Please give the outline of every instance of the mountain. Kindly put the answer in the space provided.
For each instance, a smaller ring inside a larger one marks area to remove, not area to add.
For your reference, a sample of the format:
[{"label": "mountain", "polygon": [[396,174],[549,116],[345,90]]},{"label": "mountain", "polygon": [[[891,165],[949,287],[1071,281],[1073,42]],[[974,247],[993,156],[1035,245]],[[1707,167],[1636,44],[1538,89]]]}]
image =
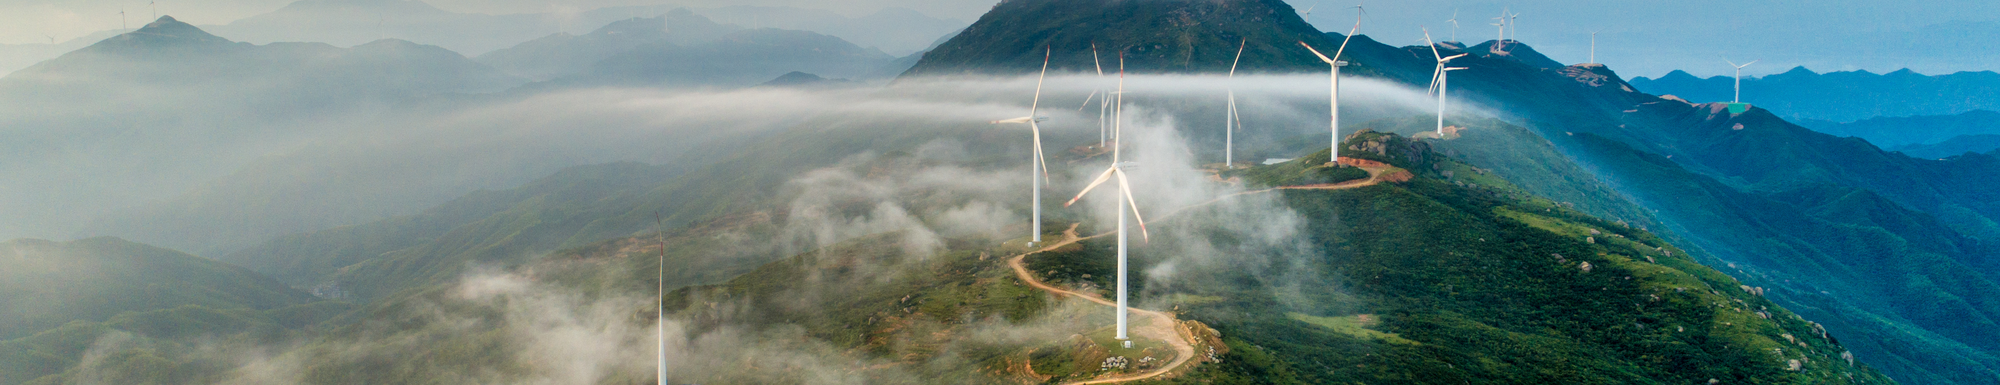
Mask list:
[{"label": "mountain", "polygon": [[478,55],[555,32],[560,32],[564,21],[555,14],[523,14],[491,15],[445,11],[419,0],[299,0],[274,11],[206,28],[231,39],[259,44],[283,42],[316,42],[346,47],[391,38],[440,46],[467,55]]},{"label": "mountain", "polygon": [[251,271],[179,252],[104,236],[67,242],[21,239],[0,243],[0,384],[87,382],[94,379],[131,383],[182,383],[219,381],[217,368],[236,364],[229,359],[215,359],[217,350],[230,350],[227,354],[245,354],[228,346],[252,341],[275,344],[297,337],[299,331],[348,310],[345,304],[322,301]]},{"label": "mountain", "polygon": [[645,45],[662,43],[680,46],[696,45],[714,41],[743,28],[733,25],[716,23],[684,8],[678,8],[661,16],[650,18],[635,18],[614,22],[585,35],[573,35],[558,33],[478,56],[475,60],[507,72],[537,80],[544,80],[577,74],[590,68],[592,64]]},{"label": "mountain", "polygon": [[1517,41],[1509,40],[1505,42],[1488,41],[1462,51],[1484,58],[1503,58],[1513,60],[1534,68],[1550,69],[1566,67],[1566,66],[1536,51],[1532,47]]},{"label": "mountain", "polygon": [[889,7],[861,16],[847,16],[835,11],[809,8],[774,6],[732,5],[720,7],[699,9],[698,12],[720,22],[744,26],[750,28],[771,28],[809,31],[839,37],[863,47],[878,49],[893,55],[907,55],[929,47],[931,42],[940,36],[965,27],[966,23],[960,20],[940,19],[906,8]]},{"label": "mountain", "polygon": [[574,87],[579,86],[634,85],[707,86],[732,87],[752,86],[790,72],[799,71],[841,78],[858,79],[876,78],[896,59],[878,50],[862,48],[839,38],[812,32],[764,28],[733,32],[712,41],[684,46],[665,41],[643,44],[598,61],[581,73],[538,84],[542,86]]},{"label": "mountain", "polygon": [[[455,93],[499,91],[522,81],[441,48],[388,39],[348,49],[316,43],[282,43],[262,46],[229,41],[168,17],[141,28],[0,78],[0,118],[9,136],[0,174],[8,186],[44,186],[35,188],[0,187],[0,201],[13,215],[0,223],[0,235],[73,236],[91,218],[148,200],[163,198],[271,153],[289,151],[303,141],[354,132],[333,122],[366,120],[386,109],[410,99]],[[134,221],[106,223],[83,231],[86,235],[112,235],[206,253],[203,240],[156,236],[158,231],[179,226],[151,226]]]},{"label": "mountain", "polygon": [[243,308],[263,310],[310,302],[313,297],[245,269],[170,250],[108,237],[64,242],[24,239],[0,243],[0,297],[5,310],[0,313],[0,339],[18,338],[73,321],[103,321],[121,313],[173,308],[190,305],[219,309]]},{"label": "mountain", "polygon": [[[1952,115],[1978,110],[2000,110],[2000,74],[1991,71],[1954,73],[1945,75],[1922,75],[1906,69],[1879,75],[1865,71],[1816,73],[1803,67],[1796,67],[1786,72],[1760,77],[1748,77],[1743,80],[1743,101],[1767,109],[1787,119],[1845,122],[1881,117]],[[1645,92],[1662,95],[1674,95],[1693,102],[1719,102],[1732,100],[1733,78],[1724,75],[1702,79],[1681,71],[1675,71],[1656,79],[1634,78],[1631,82]]]},{"label": "mountain", "polygon": [[1903,153],[1913,157],[1935,159],[1961,155],[1971,153],[1988,153],[2000,148],[2000,135],[1962,135],[1933,144],[1912,144],[1888,149],[1888,150]]},{"label": "mountain", "polygon": [[1832,135],[1858,137],[1885,148],[1894,148],[1941,143],[1959,136],[2000,134],[2000,113],[1988,110],[1976,110],[1955,115],[1937,116],[1879,117],[1844,123],[1820,120],[1802,120],[1799,124],[1817,131]]},{"label": "mountain", "polygon": [[1236,52],[1219,48],[1246,44],[1240,66],[1248,72],[1292,72],[1326,68],[1321,62],[1296,44],[1303,41],[1331,56],[1340,43],[1336,35],[1323,34],[1299,19],[1289,5],[1277,0],[1169,1],[1089,0],[1083,1],[1017,0],[1000,3],[966,29],[926,54],[904,77],[974,73],[1014,74],[1039,70],[1045,48],[1054,48],[1050,70],[1094,72],[1091,48],[1094,43],[1107,72],[1115,71],[1121,53],[1128,71],[1180,73],[1226,71]]}]

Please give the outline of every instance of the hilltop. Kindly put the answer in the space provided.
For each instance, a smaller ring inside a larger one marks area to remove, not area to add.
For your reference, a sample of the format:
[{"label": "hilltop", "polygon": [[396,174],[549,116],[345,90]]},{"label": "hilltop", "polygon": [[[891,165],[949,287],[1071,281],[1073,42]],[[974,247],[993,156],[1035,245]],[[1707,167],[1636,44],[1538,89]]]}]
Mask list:
[{"label": "hilltop", "polygon": [[[1791,120],[1808,119],[1847,122],[1880,117],[1954,115],[1977,110],[2000,110],[2000,74],[1992,71],[1966,72],[1938,75],[1923,75],[1907,69],[1881,74],[1864,71],[1842,71],[1818,73],[1803,67],[1795,67],[1785,72],[1766,76],[1751,76],[1743,79],[1743,101],[1763,107]],[[1699,78],[1677,70],[1655,79],[1642,77],[1633,79],[1632,83],[1643,91],[1663,95],[1671,94],[1695,102],[1720,102],[1730,100],[1733,90],[1733,78],[1726,76]]]}]

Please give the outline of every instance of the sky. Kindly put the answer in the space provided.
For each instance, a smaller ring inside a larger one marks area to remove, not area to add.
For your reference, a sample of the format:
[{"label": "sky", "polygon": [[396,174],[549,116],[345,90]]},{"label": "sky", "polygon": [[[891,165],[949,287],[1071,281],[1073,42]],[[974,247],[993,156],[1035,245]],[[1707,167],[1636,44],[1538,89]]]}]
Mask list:
[{"label": "sky", "polygon": [[[1722,59],[1762,61],[1744,70],[1746,75],[1777,74],[1800,64],[1821,72],[1836,70],[1866,70],[1881,73],[1907,67],[1928,74],[1999,69],[2000,53],[1968,52],[1957,47],[2000,34],[2000,2],[1963,0],[1915,1],[1692,0],[1664,1],[1521,0],[1509,2],[1433,0],[1413,0],[1369,5],[1362,32],[1390,44],[1416,45],[1426,25],[1441,39],[1453,34],[1448,20],[1458,11],[1458,40],[1475,41],[1491,40],[1496,33],[1491,23],[1504,7],[1520,14],[1515,29],[1518,38],[1563,63],[1588,62],[1591,31],[1598,31],[1597,59],[1626,76],[1658,76],[1674,69],[1685,69],[1700,76],[1725,75],[1729,69]],[[151,19],[150,1],[160,12],[197,25],[220,24],[281,8],[292,0],[0,0],[0,44],[46,43],[119,28],[121,6],[127,13],[128,25],[135,27]],[[699,8],[735,5],[793,6],[824,9],[849,15],[862,15],[891,7],[909,8],[943,19],[974,20],[996,2],[991,0],[427,0],[434,6],[454,12],[501,14],[575,11],[616,6],[669,4]],[[1309,21],[1324,30],[1345,32],[1354,21],[1353,1],[1287,0],[1300,9],[1317,6]]]}]

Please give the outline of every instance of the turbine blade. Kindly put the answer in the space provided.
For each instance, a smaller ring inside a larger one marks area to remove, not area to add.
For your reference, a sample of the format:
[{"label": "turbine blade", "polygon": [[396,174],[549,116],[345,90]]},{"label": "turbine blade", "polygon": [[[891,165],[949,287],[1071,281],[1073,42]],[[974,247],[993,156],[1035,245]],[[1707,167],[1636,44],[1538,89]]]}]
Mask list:
[{"label": "turbine blade", "polygon": [[1121,194],[1128,204],[1142,232],[1142,239],[1149,241],[1150,237],[1145,222],[1139,212],[1136,202],[1133,198],[1129,184],[1125,175],[1120,169],[1113,167],[1121,189]]},{"label": "turbine blade", "polygon": [[1033,149],[1045,184],[1052,184],[1050,178],[1046,165],[1046,161],[1044,156],[1038,124],[1030,122],[1030,126],[1033,136]]},{"label": "turbine blade", "polygon": [[1305,47],[1320,59],[1325,62],[1331,65],[1336,63],[1334,60],[1327,57],[1311,47],[1302,41],[1299,41],[1299,44]]},{"label": "turbine blade", "polygon": [[[1343,40],[1342,45],[1338,48],[1334,57],[1335,61],[1343,54],[1345,48],[1357,32],[1360,25],[1359,19],[1357,17],[1357,22]],[[1330,64],[1336,64],[1332,61],[1329,61]]]},{"label": "turbine blade", "polygon": [[1045,78],[1050,56],[1052,53],[1052,49],[1045,52],[1045,59],[1038,79],[1035,96],[1031,104],[1031,112],[1029,116],[1032,118],[1036,114],[1038,106],[1040,92]]},{"label": "turbine blade", "polygon": [[996,124],[1011,124],[1030,123],[1035,119],[1032,115],[1027,117],[1023,117],[992,121],[989,123]]},{"label": "turbine blade", "polygon": [[1236,54],[1235,58],[1232,62],[1232,66],[1228,76],[1233,79],[1233,74],[1235,73],[1243,51],[1247,44],[1247,37],[1240,42],[1238,51]]},{"label": "turbine blade", "polygon": [[1102,173],[1075,196],[1070,200],[1064,204],[1064,207],[1069,207],[1079,200],[1089,192],[1098,186],[1110,180],[1117,168],[1111,167]]},{"label": "turbine blade", "polygon": [[1440,62],[1444,61],[1436,48],[1436,45],[1428,34],[1427,28],[1423,29],[1424,40],[1427,46],[1433,51],[1434,59]]},{"label": "turbine blade", "polygon": [[1104,76],[1101,63],[1101,59],[1099,59],[1097,46],[1093,42],[1091,45],[1093,57],[1094,62],[1097,74],[1101,77]]},{"label": "turbine blade", "polygon": [[1078,111],[1083,111],[1083,109],[1087,107],[1089,102],[1094,99],[1094,98],[1099,92],[1098,90],[1094,90],[1086,99],[1079,108]]}]

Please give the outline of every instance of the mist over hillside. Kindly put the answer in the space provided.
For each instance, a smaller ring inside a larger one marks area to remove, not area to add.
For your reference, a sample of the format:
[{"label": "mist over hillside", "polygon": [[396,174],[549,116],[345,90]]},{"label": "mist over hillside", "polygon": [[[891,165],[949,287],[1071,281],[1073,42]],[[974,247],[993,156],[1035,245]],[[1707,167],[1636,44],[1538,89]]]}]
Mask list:
[{"label": "mist over hillside", "polygon": [[[240,42],[167,17],[0,79],[0,211],[0,256],[0,385],[68,383],[1153,383],[2000,383],[2000,183],[2000,151],[1920,158],[1916,151],[1977,145],[1983,114],[1805,123],[1792,114],[1870,97],[1798,90],[1825,99],[1738,107],[1655,93],[1680,77],[1628,81],[1606,64],[1567,65],[1519,38],[1420,45],[1317,29],[1285,1],[1010,0],[910,55],[862,39],[902,43],[951,23],[895,8],[868,17],[773,6],[663,8],[651,5],[508,15],[457,13],[406,0],[305,0],[242,25],[361,40],[352,20],[395,9],[448,45],[508,42],[470,59],[455,48],[393,38],[343,44]],[[1940,92],[1902,107],[1941,106],[1978,91],[1976,75],[1890,75],[1868,93],[1902,87]],[[1334,87],[1316,50],[1348,61]],[[1864,73],[1797,74],[1801,85]],[[1444,93],[1437,57],[1457,57]],[[1112,311],[1130,304],[1130,336]],[[523,35],[543,17],[556,29]]]}]

